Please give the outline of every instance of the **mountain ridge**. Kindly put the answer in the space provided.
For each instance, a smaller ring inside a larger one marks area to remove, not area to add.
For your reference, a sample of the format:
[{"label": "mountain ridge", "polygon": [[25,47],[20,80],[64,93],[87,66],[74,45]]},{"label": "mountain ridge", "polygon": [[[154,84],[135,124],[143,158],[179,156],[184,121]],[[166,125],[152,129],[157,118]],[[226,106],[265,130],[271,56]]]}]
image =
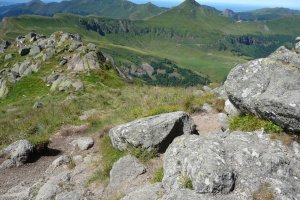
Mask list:
[{"label": "mountain ridge", "polygon": [[55,2],[49,3],[45,3],[40,0],[33,0],[27,3],[16,4],[9,6],[0,7],[0,20],[4,17],[11,16],[17,16],[25,14],[33,14],[45,16],[52,16],[58,13],[66,13],[82,15],[95,15],[108,17],[115,18],[126,18],[135,20],[138,19],[144,19],[158,14],[166,10],[166,8],[159,7],[149,3],[145,4],[136,4],[126,0],[78,0]]}]

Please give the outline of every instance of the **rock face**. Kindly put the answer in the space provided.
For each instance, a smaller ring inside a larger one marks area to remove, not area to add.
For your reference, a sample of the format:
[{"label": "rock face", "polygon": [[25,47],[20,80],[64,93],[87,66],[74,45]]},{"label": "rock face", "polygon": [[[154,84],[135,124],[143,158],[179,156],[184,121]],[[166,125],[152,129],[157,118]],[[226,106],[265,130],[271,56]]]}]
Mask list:
[{"label": "rock face", "polygon": [[148,185],[147,185],[141,188],[134,191],[135,192],[130,193],[121,199],[122,200],[160,200],[163,195],[164,195],[165,191],[162,186],[161,183],[156,183],[158,184]]},{"label": "rock face", "polygon": [[284,47],[280,47],[278,50],[265,59],[259,59],[243,64],[237,65],[230,73],[225,83],[225,88],[230,101],[239,109],[243,112],[254,114],[271,121],[289,131],[299,133],[300,131],[300,54],[292,52]]},{"label": "rock face", "polygon": [[20,140],[10,145],[6,148],[0,152],[0,157],[5,158],[7,159],[0,165],[0,169],[3,168],[8,168],[18,166],[25,164],[28,160],[30,156],[33,152],[34,148],[32,144],[26,140]]},{"label": "rock face", "polygon": [[190,118],[187,113],[181,112],[174,112],[145,118],[141,119],[125,124],[121,125],[110,130],[109,135],[111,139],[113,146],[121,150],[125,150],[128,144],[137,147],[141,147],[149,150],[156,149],[161,152],[165,151],[165,150],[175,137],[185,134],[191,134],[196,132],[195,127],[193,122]]},{"label": "rock face", "polygon": [[[167,195],[162,199],[181,199],[182,195],[187,193],[186,197],[191,196],[191,198],[184,199],[251,199],[254,193],[260,189],[263,184],[269,184],[275,199],[296,199],[300,198],[300,186],[298,181],[300,177],[299,164],[299,144],[295,142],[290,148],[277,141],[272,141],[269,136],[261,132],[248,133],[238,132],[234,132],[229,134],[224,133],[212,134],[207,137],[203,136],[190,135],[186,135],[176,138],[166,151],[164,158],[164,172],[163,185],[166,190]],[[184,192],[184,177],[192,182],[193,189],[188,192]],[[221,196],[215,194],[223,194]]]},{"label": "rock face", "polygon": [[146,172],[146,167],[138,161],[138,159],[134,157],[130,156],[125,156],[119,160],[114,164],[112,169],[110,172],[110,180],[109,187],[115,188],[116,189],[122,185],[127,184],[138,176]]}]

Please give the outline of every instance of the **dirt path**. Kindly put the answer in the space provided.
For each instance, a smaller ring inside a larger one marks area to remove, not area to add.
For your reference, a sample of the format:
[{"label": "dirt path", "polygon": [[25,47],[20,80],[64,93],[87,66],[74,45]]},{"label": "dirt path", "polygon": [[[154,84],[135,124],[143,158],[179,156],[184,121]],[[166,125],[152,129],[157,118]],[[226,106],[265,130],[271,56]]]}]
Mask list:
[{"label": "dirt path", "polygon": [[49,145],[49,150],[47,154],[35,159],[35,160],[22,166],[15,168],[11,168],[0,171],[0,194],[2,194],[14,186],[18,185],[21,183],[25,185],[32,185],[37,182],[43,177],[44,173],[51,163],[63,153],[66,149],[73,138],[69,137],[61,138],[54,138]]},{"label": "dirt path", "polygon": [[217,132],[221,130],[221,125],[218,120],[218,113],[216,112],[212,112],[208,113],[204,112],[202,113],[196,114],[192,116],[192,118],[194,121],[198,130],[199,134],[204,135],[208,135],[208,134]]}]

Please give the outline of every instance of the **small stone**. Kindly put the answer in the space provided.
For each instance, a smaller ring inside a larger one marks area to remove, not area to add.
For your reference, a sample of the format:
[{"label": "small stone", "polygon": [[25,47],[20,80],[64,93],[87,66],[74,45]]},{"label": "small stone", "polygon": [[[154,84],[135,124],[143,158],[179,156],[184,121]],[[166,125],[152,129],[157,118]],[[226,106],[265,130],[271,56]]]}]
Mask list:
[{"label": "small stone", "polygon": [[35,102],[34,106],[32,107],[35,109],[39,109],[43,108],[44,104],[43,106],[43,103],[39,102]]},{"label": "small stone", "polygon": [[71,144],[76,147],[77,146],[78,146],[80,150],[87,150],[93,146],[94,145],[94,141],[93,138],[89,137],[83,137],[79,138],[73,141]]}]

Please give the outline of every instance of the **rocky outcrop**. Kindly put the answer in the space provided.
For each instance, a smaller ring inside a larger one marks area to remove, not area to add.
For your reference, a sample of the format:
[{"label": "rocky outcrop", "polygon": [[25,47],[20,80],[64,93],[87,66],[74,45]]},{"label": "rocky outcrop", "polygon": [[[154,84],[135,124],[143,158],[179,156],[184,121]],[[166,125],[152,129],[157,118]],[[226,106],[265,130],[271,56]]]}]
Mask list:
[{"label": "rocky outcrop", "polygon": [[[16,43],[10,44],[6,44],[4,48],[10,48],[10,51],[14,51],[22,56],[20,59],[14,59],[14,54],[3,55],[1,59],[8,68],[4,71],[1,71],[1,75],[0,80],[4,78],[11,83],[15,83],[25,77],[37,72],[42,68],[48,67],[52,63],[53,71],[43,79],[50,87],[51,91],[57,90],[67,92],[79,91],[84,89],[83,83],[80,79],[78,73],[101,68],[105,65],[105,70],[109,64],[106,61],[106,59],[96,45],[91,43],[85,45],[78,34],[73,34],[61,32],[55,32],[47,38],[45,36],[34,33],[30,33],[24,36],[18,36],[16,39]],[[8,93],[8,89],[5,87],[5,82],[1,80],[0,87],[0,97],[4,96]]]},{"label": "rocky outcrop", "polygon": [[225,88],[231,103],[240,110],[245,113],[251,113],[273,122],[288,131],[298,133],[300,132],[300,55],[285,48],[285,47],[281,47],[267,58],[254,60],[244,64],[239,64],[233,69],[231,71],[225,83]]},{"label": "rocky outcrop", "polygon": [[0,151],[0,157],[7,159],[0,165],[0,169],[10,168],[13,167],[20,166],[24,164],[28,161],[34,150],[34,148],[32,144],[29,141],[25,140],[20,140],[10,145],[6,148],[4,150]]},{"label": "rocky outcrop", "polygon": [[131,145],[135,147],[140,147],[146,149],[151,150],[155,149],[161,152],[163,152],[173,140],[175,138],[181,135],[186,134],[190,134],[195,133],[195,129],[194,124],[187,113],[181,112],[175,112],[173,113],[168,113],[141,119],[125,124],[116,127],[110,130],[109,135],[111,139],[113,146],[121,150],[125,150],[127,147],[127,145]]},{"label": "rocky outcrop", "polygon": [[0,53],[4,53],[5,49],[7,49],[11,44],[11,42],[7,41],[3,41],[0,45]]},{"label": "rocky outcrop", "polygon": [[[165,153],[164,160],[164,174],[163,184],[168,193],[175,193],[185,187],[181,177],[187,177],[192,182],[194,193],[205,194],[224,194],[223,198],[229,195],[233,195],[242,199],[248,199],[265,183],[269,183],[276,199],[288,199],[299,198],[300,187],[297,181],[300,176],[298,168],[300,160],[297,154],[299,151],[299,144],[294,143],[292,148],[283,145],[282,143],[270,140],[268,135],[259,132],[249,133],[236,132],[228,134],[212,134],[205,138],[193,135],[186,135],[176,138]],[[208,199],[219,199],[212,196]]]}]

